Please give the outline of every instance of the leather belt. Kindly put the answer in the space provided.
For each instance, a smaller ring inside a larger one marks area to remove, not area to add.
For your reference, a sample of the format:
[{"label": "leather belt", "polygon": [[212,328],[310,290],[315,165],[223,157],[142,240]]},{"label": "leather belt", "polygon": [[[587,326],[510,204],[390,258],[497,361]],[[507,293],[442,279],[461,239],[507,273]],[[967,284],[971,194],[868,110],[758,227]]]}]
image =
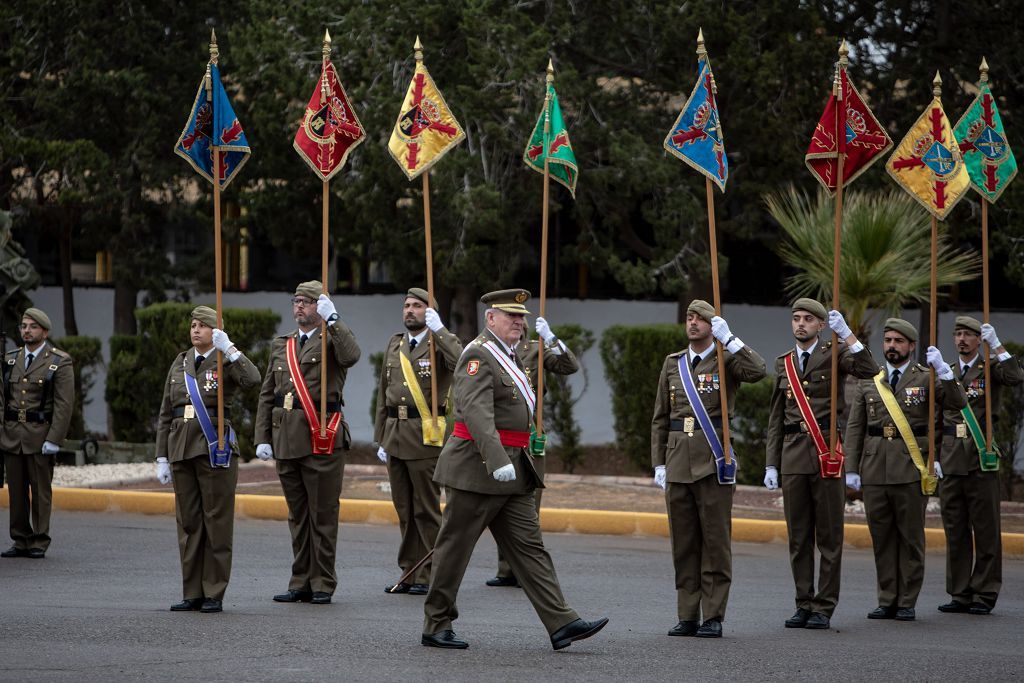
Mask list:
[{"label": "leather belt", "polygon": [[[502,445],[507,447],[524,448],[529,447],[530,441],[530,431],[525,431],[505,430],[499,429],[497,431]],[[464,422],[455,422],[453,432],[453,436],[467,440],[473,441],[474,439]]]},{"label": "leather belt", "polygon": [[52,411],[37,411],[7,408],[5,411],[5,421],[14,421],[22,423],[47,423],[52,421]]},{"label": "leather belt", "polygon": [[[682,419],[670,419],[669,431],[677,431],[691,433],[697,431],[701,431],[701,426],[699,421],[694,416]],[[722,429],[722,421],[721,417],[710,417],[714,429]]]},{"label": "leather belt", "polygon": [[[386,411],[387,417],[393,418],[404,419],[419,418],[420,414],[418,410],[415,406],[406,406],[386,406]],[[442,404],[438,406],[438,414],[442,416],[446,414],[446,405]]]},{"label": "leather belt", "polygon": [[[800,433],[810,433],[807,425],[803,420],[798,423],[785,423],[783,427],[783,434],[788,435]],[[830,420],[826,418],[827,419],[818,420],[817,423],[820,429],[824,432],[830,431]],[[843,424],[838,424],[839,428],[842,429]]]},{"label": "leather belt", "polygon": [[[185,417],[186,415],[191,419],[195,418],[195,414],[194,407],[190,404],[174,408],[172,412],[174,418]],[[212,420],[216,421],[217,406],[207,406],[207,410]]]},{"label": "leather belt", "polygon": [[[899,436],[899,431],[895,425],[890,424],[883,427],[868,426],[867,431],[867,436],[881,436],[887,438],[895,438]],[[913,427],[912,430],[913,435],[919,437],[925,437],[929,434],[927,427]]]},{"label": "leather belt", "polygon": [[[290,410],[301,410],[301,405],[297,398],[293,398],[290,406],[286,407],[285,397],[275,395],[274,402],[274,407],[281,407]],[[335,413],[343,411],[340,403],[328,401],[326,405],[326,409],[328,413]],[[318,401],[313,401],[314,406],[319,410],[320,409],[320,405]]]},{"label": "leather belt", "polygon": [[944,435],[953,436],[957,438],[969,438],[970,435],[966,423],[957,423],[959,424],[948,425],[944,425],[942,429],[942,434]]}]

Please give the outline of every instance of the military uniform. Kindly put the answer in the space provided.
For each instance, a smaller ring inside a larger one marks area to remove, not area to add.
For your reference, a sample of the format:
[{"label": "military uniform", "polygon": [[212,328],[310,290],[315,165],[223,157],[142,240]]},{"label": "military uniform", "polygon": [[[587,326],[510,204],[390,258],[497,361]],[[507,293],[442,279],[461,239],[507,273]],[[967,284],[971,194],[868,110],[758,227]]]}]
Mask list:
[{"label": "military uniform", "polygon": [[[775,383],[771,399],[767,438],[766,466],[775,468],[780,472],[791,565],[796,591],[796,608],[831,617],[837,604],[840,586],[845,504],[845,483],[843,478],[822,478],[817,448],[804,422],[785,370],[785,359],[792,355],[810,407],[827,444],[830,437],[832,341],[819,341],[808,350],[809,354],[801,372],[801,361],[794,348],[775,360]],[[845,409],[844,387],[849,376],[864,379],[874,376],[878,367],[866,346],[853,353],[845,343],[838,350],[839,386],[837,393],[837,416],[843,416]],[[814,579],[815,545],[820,553],[817,592]]]},{"label": "military uniform", "polygon": [[[445,418],[446,402],[452,382],[452,373],[462,351],[462,344],[455,335],[443,328],[438,334],[426,331],[422,341],[411,351],[409,333],[395,334],[390,340],[382,360],[376,407],[374,440],[388,453],[387,463],[392,499],[399,517],[401,540],[398,555],[398,564],[403,573],[412,567],[433,549],[441,521],[440,502],[440,485],[432,481],[441,446],[424,445],[422,420],[404,375],[400,355],[408,358],[427,406],[432,406],[430,345],[436,343],[438,411],[441,421]],[[428,584],[432,565],[428,559],[409,580],[414,584]],[[426,302],[427,296],[414,295],[411,289],[409,294]]]},{"label": "military uniform", "polygon": [[[272,445],[274,458],[289,512],[289,528],[292,540],[293,562],[289,591],[333,593],[337,584],[335,564],[341,488],[344,470],[344,452],[351,446],[348,424],[342,419],[338,427],[333,453],[326,455],[313,454],[309,425],[297,395],[286,357],[286,345],[289,338],[296,339],[298,365],[319,414],[321,389],[321,325],[316,325],[302,345],[300,330],[275,338],[260,395],[255,425],[255,443]],[[341,319],[327,325],[327,417],[342,410],[344,385],[348,369],[359,360],[360,350],[352,331]],[[320,288],[319,283],[306,283],[309,297],[315,300]]]},{"label": "military uniform", "polygon": [[[52,480],[55,455],[42,453],[44,441],[60,446],[65,441],[74,406],[74,379],[72,358],[47,340],[33,352],[33,359],[26,369],[26,348],[7,351],[4,368],[5,390],[4,425],[0,437],[0,450],[3,454],[9,491],[10,533],[15,549],[20,552],[32,551],[45,553],[52,541],[49,534],[52,503]],[[49,331],[49,322],[47,318],[45,328]]]},{"label": "military uniform", "polygon": [[[177,356],[171,365],[166,378],[157,429],[156,453],[169,459],[173,479],[178,539],[182,573],[183,597],[186,601],[203,598],[222,601],[231,572],[235,491],[238,473],[237,449],[233,454],[228,468],[211,467],[209,446],[195,413],[185,385],[185,373],[196,378],[201,397],[215,429],[217,425],[218,378],[217,373],[217,349],[210,349],[196,369],[196,348],[190,348]],[[246,356],[239,354],[233,361],[224,360],[223,397],[226,405],[235,388],[247,389],[260,383],[260,372]],[[230,422],[225,418],[224,435],[228,438]]]},{"label": "military uniform", "polygon": [[[946,590],[957,603],[967,606],[979,602],[990,610],[994,607],[1001,587],[1001,533],[999,471],[981,471],[979,452],[959,410],[944,410],[940,460],[943,476],[938,487],[947,542],[946,565]],[[985,358],[979,353],[965,375],[956,367],[973,413],[984,431],[986,420],[985,392],[990,389],[993,412],[998,413],[1001,391],[1004,386],[1020,385],[1024,380],[1024,373],[1018,359],[1007,354],[1000,360],[993,355],[990,371],[992,386],[987,390],[984,378]],[[968,318],[973,324],[968,328],[980,333],[980,322]]]}]

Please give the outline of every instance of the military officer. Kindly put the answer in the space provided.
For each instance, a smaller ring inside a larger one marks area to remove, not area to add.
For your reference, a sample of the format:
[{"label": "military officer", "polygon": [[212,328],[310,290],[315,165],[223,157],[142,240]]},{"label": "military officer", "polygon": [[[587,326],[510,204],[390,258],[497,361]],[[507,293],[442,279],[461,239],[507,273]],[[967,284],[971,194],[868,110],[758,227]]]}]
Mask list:
[{"label": "military officer", "polygon": [[[318,280],[299,284],[292,298],[292,310],[298,329],[273,341],[270,359],[260,395],[255,425],[256,454],[262,459],[274,458],[288,508],[293,555],[292,575],[286,592],[272,597],[277,602],[311,602],[315,604],[329,604],[337,584],[335,568],[340,496],[344,470],[344,452],[350,448],[349,430],[342,411],[344,385],[348,370],[360,358],[360,349],[350,328],[339,318],[336,308]],[[320,425],[322,323],[326,323],[326,369],[324,377],[327,389],[326,425]]]},{"label": "military officer", "polygon": [[[230,455],[215,462],[210,448],[218,448],[217,419],[218,383],[223,382],[223,398],[226,406],[232,389],[255,387],[260,381],[259,370],[234,345],[224,331],[218,328],[216,311],[206,306],[196,306],[191,313],[190,338],[192,346],[174,358],[167,375],[158,422],[156,445],[158,478],[163,485],[173,481],[179,549],[182,569],[183,600],[171,606],[171,611],[220,612],[231,571],[235,491],[238,473],[237,446],[230,423],[225,419],[224,431],[225,447]],[[216,351],[223,355],[223,380],[218,376]],[[204,409],[209,419],[208,423],[201,414]]]},{"label": "military officer", "polygon": [[[943,432],[940,457],[935,464],[939,485],[942,517],[947,539],[946,588],[952,599],[938,608],[941,612],[968,612],[972,614],[988,614],[994,608],[1001,585],[1001,535],[998,460],[982,465],[981,453],[987,450],[984,428],[986,417],[985,391],[990,391],[992,410],[998,412],[1002,387],[1024,383],[1024,370],[1000,342],[993,327],[969,316],[958,316],[955,321],[954,336],[959,357],[958,368],[960,380],[966,391],[970,407],[959,411],[943,410]],[[985,342],[995,358],[989,367],[991,386],[985,387],[984,359],[978,352],[981,340]],[[980,450],[966,412],[970,412],[981,444]]]},{"label": "military officer", "polygon": [[[522,360],[525,371],[533,386],[537,387],[537,374],[540,356],[540,344],[544,344],[543,357],[545,372],[566,376],[573,374],[578,371],[580,365],[572,351],[554,334],[545,318],[539,316],[534,323],[539,339],[531,340],[525,336],[516,347],[517,356]],[[486,581],[486,585],[494,587],[501,586],[519,586],[508,562],[504,559],[499,549],[498,556],[498,570],[495,577]],[[534,467],[539,477],[543,481],[546,465],[546,457],[544,453],[534,454]],[[539,487],[535,490],[536,506],[539,516],[543,488]],[[545,396],[548,384],[545,380]]]},{"label": "military officer", "polygon": [[5,393],[4,425],[0,438],[0,450],[3,454],[9,491],[11,549],[0,553],[5,558],[19,557],[44,558],[51,541],[49,533],[52,502],[51,485],[56,454],[65,439],[73,410],[74,396],[73,361],[67,353],[56,348],[47,340],[51,330],[50,318],[42,310],[33,307],[26,310],[19,325],[24,347],[7,353],[3,367]]},{"label": "military officer", "polygon": [[[698,299],[690,303],[687,310],[686,326],[689,348],[666,356],[660,376],[652,422],[652,461],[655,471],[655,483],[665,489],[676,583],[678,624],[669,631],[669,636],[721,637],[731,580],[731,512],[734,486],[720,483],[716,458],[709,439],[720,445],[722,420],[719,371],[714,340],[719,340],[725,348],[726,383],[730,414],[740,382],[754,383],[767,376],[764,359],[732,334],[726,321],[717,315],[709,303]],[[702,430],[701,417],[706,417],[717,434],[709,438]],[[701,398],[697,407],[690,404],[686,384]]]},{"label": "military officer", "polygon": [[[776,358],[774,387],[771,400],[767,442],[765,485],[770,491],[778,488],[781,479],[791,565],[796,591],[796,613],[784,623],[787,628],[827,629],[838,600],[840,585],[845,503],[845,487],[840,463],[830,467],[822,463],[819,456],[829,452],[831,405],[832,341],[819,338],[827,323],[842,343],[838,353],[837,417],[845,412],[844,389],[847,377],[870,378],[877,372],[877,366],[869,350],[851,331],[842,315],[836,310],[827,312],[822,304],[811,298],[799,298],[792,305],[791,325],[796,347]],[[817,592],[814,581],[815,545],[820,554]],[[800,408],[805,405],[812,419],[809,423]]]},{"label": "military officer", "polygon": [[[930,476],[927,470],[929,369],[911,360],[918,337],[917,330],[906,320],[890,317],[884,324],[883,346],[886,363],[872,380],[858,380],[850,413],[846,444],[846,484],[857,491],[863,487],[864,506],[876,563],[878,607],[867,615],[869,619],[914,620],[916,602],[923,583],[925,555],[925,512],[928,496],[923,491]],[[937,410],[958,410],[967,404],[966,395],[937,348],[927,348],[927,361],[937,376],[935,401]]]},{"label": "military officer", "polygon": [[[403,574],[414,566],[432,550],[441,523],[440,500],[440,485],[433,482],[433,473],[446,435],[446,401],[452,381],[452,372],[462,352],[462,345],[458,338],[446,329],[424,288],[414,287],[408,290],[403,306],[403,319],[406,330],[391,337],[382,359],[375,418],[375,441],[379,444],[378,457],[387,465],[392,497],[399,519],[401,538],[398,555],[398,564]],[[431,565],[429,559],[406,581],[387,587],[384,592],[423,595],[427,594]],[[432,419],[431,376],[434,372],[429,349],[433,343],[436,349],[438,406],[438,422],[435,428]]]},{"label": "military officer", "polygon": [[425,615],[421,643],[433,647],[463,649],[469,645],[456,637],[451,625],[458,616],[457,593],[474,548],[484,528],[490,530],[550,636],[553,648],[559,650],[600,631],[608,620],[585,621],[566,604],[550,556],[544,547],[535,505],[534,488],[544,487],[528,450],[535,395],[516,350],[525,326],[527,290],[515,289],[488,293],[480,299],[486,306],[486,330],[467,346],[457,365],[453,385],[454,429],[439,458],[433,480],[446,487],[446,505],[436,545],[430,588],[424,606]]}]

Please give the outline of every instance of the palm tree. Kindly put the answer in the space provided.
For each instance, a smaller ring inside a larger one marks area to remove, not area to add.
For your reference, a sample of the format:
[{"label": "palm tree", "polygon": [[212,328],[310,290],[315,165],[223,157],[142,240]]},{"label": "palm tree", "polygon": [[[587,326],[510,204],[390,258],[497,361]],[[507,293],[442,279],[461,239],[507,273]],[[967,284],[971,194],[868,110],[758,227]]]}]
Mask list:
[{"label": "palm tree", "polygon": [[[864,340],[870,335],[868,309],[881,309],[896,316],[906,304],[927,302],[930,288],[930,217],[906,194],[895,190],[890,192],[852,192],[845,194],[840,279],[841,303],[851,328]],[[834,202],[822,190],[813,198],[791,186],[787,191],[763,195],[768,211],[782,228],[782,239],[778,248],[784,263],[796,271],[786,279],[786,292],[793,297],[810,296],[827,303],[832,300],[834,225]],[[939,225],[937,282],[940,288],[977,277],[981,258],[974,252],[956,253]]]}]

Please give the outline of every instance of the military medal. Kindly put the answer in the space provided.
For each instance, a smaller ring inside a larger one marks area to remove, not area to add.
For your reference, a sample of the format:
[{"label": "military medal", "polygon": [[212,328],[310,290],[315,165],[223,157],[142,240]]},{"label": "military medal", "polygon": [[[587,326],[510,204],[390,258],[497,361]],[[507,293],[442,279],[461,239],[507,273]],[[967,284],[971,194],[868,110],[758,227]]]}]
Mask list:
[{"label": "military medal", "polygon": [[213,391],[217,389],[217,375],[216,371],[212,370],[206,371],[204,376],[206,380],[204,387],[204,391],[209,392]]}]

